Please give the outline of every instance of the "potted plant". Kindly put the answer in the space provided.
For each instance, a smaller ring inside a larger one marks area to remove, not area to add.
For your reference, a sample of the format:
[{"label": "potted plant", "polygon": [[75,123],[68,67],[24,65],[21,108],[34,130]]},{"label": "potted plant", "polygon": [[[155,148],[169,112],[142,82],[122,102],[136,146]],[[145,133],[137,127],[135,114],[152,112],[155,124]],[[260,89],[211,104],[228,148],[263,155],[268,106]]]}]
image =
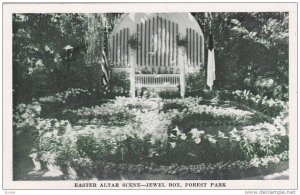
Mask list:
[{"label": "potted plant", "polygon": [[136,50],[140,44],[138,41],[138,38],[137,33],[133,33],[132,36],[131,34],[128,40],[128,43],[131,49]]},{"label": "potted plant", "polygon": [[179,34],[177,35],[176,36],[176,42],[177,46],[182,47],[186,47],[186,46],[188,42],[187,36],[183,36]]}]

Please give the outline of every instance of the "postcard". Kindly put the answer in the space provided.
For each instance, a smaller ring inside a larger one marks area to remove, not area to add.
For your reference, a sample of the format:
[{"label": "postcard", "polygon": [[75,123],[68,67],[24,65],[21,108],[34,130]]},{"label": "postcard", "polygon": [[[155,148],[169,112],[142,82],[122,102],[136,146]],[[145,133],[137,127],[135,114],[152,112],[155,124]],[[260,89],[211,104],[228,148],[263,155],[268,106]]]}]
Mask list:
[{"label": "postcard", "polygon": [[78,3],[3,3],[3,190],[31,189],[114,190],[118,189],[145,190],[159,189],[186,190],[226,190],[231,189],[254,190],[281,190],[288,195],[296,192],[298,179],[297,154],[298,147],[297,133],[297,3]]}]

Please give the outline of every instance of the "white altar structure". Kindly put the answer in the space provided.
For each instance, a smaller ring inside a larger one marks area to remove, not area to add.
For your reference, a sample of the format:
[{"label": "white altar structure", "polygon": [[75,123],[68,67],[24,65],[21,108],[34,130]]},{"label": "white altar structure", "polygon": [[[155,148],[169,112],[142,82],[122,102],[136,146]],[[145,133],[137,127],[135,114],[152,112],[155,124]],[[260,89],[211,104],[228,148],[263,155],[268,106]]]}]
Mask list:
[{"label": "white altar structure", "polygon": [[115,72],[123,71],[127,72],[130,80],[130,95],[135,98],[135,90],[143,87],[146,88],[164,89],[169,88],[178,88],[180,85],[180,93],[183,98],[185,94],[185,79],[187,74],[195,71],[199,71],[204,62],[204,38],[202,30],[194,17],[189,13],[127,13],[122,15],[115,25],[109,40],[110,44],[109,53],[109,57],[112,71]]}]

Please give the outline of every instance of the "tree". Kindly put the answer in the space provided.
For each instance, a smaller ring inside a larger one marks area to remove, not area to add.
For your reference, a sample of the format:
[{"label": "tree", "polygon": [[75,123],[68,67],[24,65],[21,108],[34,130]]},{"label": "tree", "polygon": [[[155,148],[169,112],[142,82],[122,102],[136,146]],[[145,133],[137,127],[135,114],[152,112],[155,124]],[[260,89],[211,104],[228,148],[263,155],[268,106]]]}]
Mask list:
[{"label": "tree", "polygon": [[[212,13],[213,17],[212,28],[214,36],[216,57],[216,71],[217,76],[216,85],[219,89],[250,89],[255,92],[270,96],[279,96],[286,93],[288,86],[288,13],[278,12],[268,12],[264,13],[260,12],[251,13],[239,12],[227,12],[225,13]],[[202,28],[206,38],[209,33],[207,14],[205,13],[192,13]],[[274,87],[279,89],[258,90],[262,87],[255,85],[263,78],[269,78],[275,81]],[[273,94],[274,90],[282,90]]]},{"label": "tree", "polygon": [[[81,69],[84,64],[83,58],[84,48],[84,35],[86,31],[85,16],[82,14],[13,14],[13,78],[14,100],[23,102],[30,101],[32,97],[38,97],[44,95],[49,94],[63,90],[75,84],[78,86],[78,82],[73,82],[79,80],[80,76],[76,70]],[[72,45],[74,48],[72,58],[66,58],[66,54],[63,48],[67,45]],[[67,64],[72,64],[68,68]]]},{"label": "tree", "polygon": [[86,42],[87,48],[85,56],[86,65],[88,66],[89,71],[88,71],[92,77],[93,78],[90,78],[91,81],[90,86],[99,93],[101,92],[101,63],[103,47],[104,38],[104,34],[103,15],[101,14],[88,14],[88,29],[86,35]]}]

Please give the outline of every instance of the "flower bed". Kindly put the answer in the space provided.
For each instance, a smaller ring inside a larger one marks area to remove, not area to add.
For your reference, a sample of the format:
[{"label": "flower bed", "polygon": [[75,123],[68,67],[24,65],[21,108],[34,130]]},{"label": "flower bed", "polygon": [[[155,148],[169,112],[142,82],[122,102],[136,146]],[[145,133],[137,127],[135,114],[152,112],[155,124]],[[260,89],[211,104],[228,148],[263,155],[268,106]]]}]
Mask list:
[{"label": "flower bed", "polygon": [[[79,161],[74,162],[72,165],[78,174],[76,175],[79,179],[96,178],[103,180],[113,180],[128,179],[139,180],[137,179],[146,180],[156,180],[160,179],[171,180],[177,179],[182,180],[197,180],[202,179],[206,180],[231,179],[239,179],[256,176],[265,175],[276,172],[280,172],[288,169],[288,152],[284,152],[280,154],[272,156],[266,156],[262,158],[254,158],[249,161],[234,161],[236,162],[203,163],[195,165],[180,165],[174,164],[166,166],[167,165],[159,165],[152,163],[136,164],[112,163],[108,163],[88,161],[83,162]],[[86,167],[91,167],[91,169],[85,172]]]},{"label": "flower bed", "polygon": [[179,126],[182,131],[187,132],[194,128],[201,128],[209,126],[223,126],[225,125],[234,127],[235,126],[242,126],[251,125],[266,121],[271,122],[271,118],[264,115],[258,112],[251,110],[243,110],[238,107],[234,104],[230,102],[222,102],[213,100],[211,101],[204,100],[201,98],[188,98],[184,99],[166,100],[162,110],[167,113],[172,113],[177,116],[173,117],[173,125]]},{"label": "flower bed", "polygon": [[92,105],[96,103],[100,103],[100,102],[96,100],[90,91],[78,88],[71,88],[63,92],[57,93],[53,95],[40,98],[37,100],[41,105],[42,106],[41,117],[46,118],[59,118],[61,115],[62,109],[67,108],[78,108],[83,106],[84,105]]},{"label": "flower bed", "polygon": [[[218,97],[211,100],[205,100],[201,98],[192,98],[168,100],[156,99],[136,99],[120,97],[99,106],[87,107],[76,109],[65,108],[59,119],[53,118],[42,118],[41,114],[43,109],[40,102],[50,101],[61,101],[61,99],[49,98],[43,98],[28,105],[22,104],[16,107],[14,115],[14,126],[15,132],[30,131],[34,137],[34,141],[31,146],[31,152],[36,160],[58,165],[64,169],[68,167],[74,167],[80,172],[87,168],[91,174],[97,170],[101,172],[114,171],[110,169],[102,168],[108,165],[113,165],[118,172],[134,173],[136,169],[129,167],[149,166],[143,171],[147,174],[157,174],[150,171],[149,164],[160,173],[172,175],[172,173],[161,171],[162,167],[174,167],[174,174],[184,175],[195,174],[200,178],[224,178],[228,169],[236,170],[243,173],[248,171],[257,159],[275,158],[266,164],[257,163],[257,167],[264,167],[270,164],[282,163],[288,160],[286,151],[288,151],[288,120],[287,107],[285,103],[266,104],[264,113],[243,109],[233,102],[225,102]],[[185,167],[198,166],[209,167],[210,172],[203,167],[204,171],[192,172]],[[272,118],[264,114],[277,109],[279,114]],[[232,178],[240,178],[232,173]],[[237,161],[238,168],[234,168]],[[125,166],[124,170],[118,167]],[[99,174],[98,178],[103,179]]]},{"label": "flower bed", "polygon": [[133,99],[121,97],[117,97],[115,101],[104,104],[100,106],[94,106],[90,108],[85,107],[75,110],[67,109],[63,111],[64,116],[68,119],[81,124],[96,124],[117,125],[123,125],[129,123],[131,123],[133,119],[137,116],[139,112],[143,112],[157,110],[159,106],[159,102],[152,101],[145,99]]},{"label": "flower bed", "polygon": [[279,115],[283,110],[287,110],[288,108],[288,103],[281,100],[270,98],[272,99],[268,99],[266,96],[264,97],[257,95],[252,94],[251,92],[246,90],[242,91],[241,90],[237,90],[232,92],[226,91],[206,92],[208,93],[203,96],[215,98],[224,101],[228,100],[233,101],[244,106],[247,106],[251,108],[261,112],[266,115],[273,117],[275,117]]}]

